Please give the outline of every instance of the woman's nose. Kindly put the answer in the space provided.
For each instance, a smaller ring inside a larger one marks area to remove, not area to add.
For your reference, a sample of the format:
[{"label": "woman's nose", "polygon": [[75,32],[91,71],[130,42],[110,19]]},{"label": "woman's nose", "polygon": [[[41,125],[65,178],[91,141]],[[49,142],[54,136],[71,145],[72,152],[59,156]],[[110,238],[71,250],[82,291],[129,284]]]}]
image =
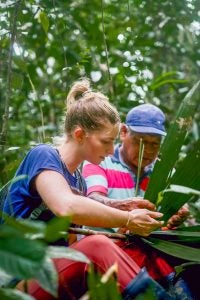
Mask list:
[{"label": "woman's nose", "polygon": [[108,155],[113,155],[114,153],[114,145],[112,145],[106,150],[108,151],[106,151]]}]

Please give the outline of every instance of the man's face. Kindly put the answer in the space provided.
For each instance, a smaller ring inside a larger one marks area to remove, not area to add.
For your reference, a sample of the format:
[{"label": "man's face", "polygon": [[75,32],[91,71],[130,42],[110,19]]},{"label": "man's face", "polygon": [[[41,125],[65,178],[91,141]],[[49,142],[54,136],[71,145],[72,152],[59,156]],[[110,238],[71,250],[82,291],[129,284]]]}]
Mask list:
[{"label": "man's face", "polygon": [[143,134],[134,132],[130,130],[124,125],[121,129],[120,136],[122,144],[121,153],[122,156],[126,164],[130,166],[132,168],[137,168],[139,163],[139,155],[140,141],[142,142],[144,146],[144,150],[142,164],[142,168],[152,163],[155,159],[157,157],[160,146],[161,140],[161,136],[157,135]]}]

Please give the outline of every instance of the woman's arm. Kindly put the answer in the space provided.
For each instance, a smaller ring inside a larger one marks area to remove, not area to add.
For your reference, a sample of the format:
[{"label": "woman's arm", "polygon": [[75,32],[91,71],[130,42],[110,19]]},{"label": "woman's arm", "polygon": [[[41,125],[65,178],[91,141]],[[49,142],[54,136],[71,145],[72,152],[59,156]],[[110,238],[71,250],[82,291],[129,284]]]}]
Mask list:
[{"label": "woman's arm", "polygon": [[163,225],[161,221],[156,220],[156,218],[160,218],[162,214],[157,212],[153,212],[146,209],[136,209],[130,212],[130,213],[104,205],[96,201],[92,201],[86,197],[73,194],[68,184],[62,175],[57,172],[49,170],[45,170],[38,175],[35,180],[35,186],[42,199],[51,211],[58,216],[65,216],[69,215],[72,216],[72,222],[81,225],[100,227],[127,227],[130,231],[140,235],[147,236],[152,231]]}]

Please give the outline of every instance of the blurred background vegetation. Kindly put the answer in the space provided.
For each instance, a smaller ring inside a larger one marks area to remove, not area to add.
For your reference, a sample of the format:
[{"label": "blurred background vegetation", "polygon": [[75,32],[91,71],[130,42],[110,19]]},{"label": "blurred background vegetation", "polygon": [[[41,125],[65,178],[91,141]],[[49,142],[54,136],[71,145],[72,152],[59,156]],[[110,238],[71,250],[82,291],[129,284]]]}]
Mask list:
[{"label": "blurred background vegetation", "polygon": [[[51,142],[53,136],[61,134],[66,95],[72,83],[81,77],[86,76],[90,78],[95,89],[100,90],[109,96],[111,102],[117,106],[123,120],[128,110],[141,103],[153,103],[162,109],[166,115],[168,129],[185,95],[200,78],[200,0],[162,0],[158,1],[140,0],[61,0],[57,1],[53,0],[5,0],[0,2],[0,117],[0,188],[12,178],[18,165],[30,147],[41,142]],[[182,160],[199,140],[200,130],[200,112],[198,108],[193,117],[192,130],[188,133],[180,153],[180,165]],[[193,224],[200,223],[200,200],[195,199],[190,204],[190,209],[195,219]]]},{"label": "blurred background vegetation", "polygon": [[[167,115],[167,128],[186,93],[200,77],[200,24],[199,20],[200,12],[200,2],[196,0],[156,1],[128,0],[124,1],[112,0],[91,0],[61,1],[49,0],[45,1],[35,0],[8,0],[0,2],[0,98],[0,114],[1,118],[0,129],[0,167],[1,171],[0,180],[1,186],[12,177],[19,163],[28,149],[33,145],[40,142],[51,142],[51,137],[61,133],[65,99],[70,86],[73,82],[82,76],[88,76],[92,81],[95,89],[99,89],[109,96],[111,102],[115,104],[120,112],[123,120],[126,113],[130,108],[141,103],[152,103],[160,107]],[[198,109],[193,119],[193,127],[186,140],[181,155],[185,156],[194,141],[199,140],[200,114]]]}]

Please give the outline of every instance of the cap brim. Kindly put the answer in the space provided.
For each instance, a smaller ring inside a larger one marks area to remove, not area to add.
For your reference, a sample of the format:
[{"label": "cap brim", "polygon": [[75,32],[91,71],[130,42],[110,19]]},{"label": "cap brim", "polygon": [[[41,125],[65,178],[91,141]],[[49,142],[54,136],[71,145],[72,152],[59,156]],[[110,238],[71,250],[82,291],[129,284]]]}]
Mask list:
[{"label": "cap brim", "polygon": [[159,130],[153,127],[149,127],[137,126],[128,126],[132,131],[140,133],[155,134],[159,135],[166,136],[166,132],[164,131]]}]

